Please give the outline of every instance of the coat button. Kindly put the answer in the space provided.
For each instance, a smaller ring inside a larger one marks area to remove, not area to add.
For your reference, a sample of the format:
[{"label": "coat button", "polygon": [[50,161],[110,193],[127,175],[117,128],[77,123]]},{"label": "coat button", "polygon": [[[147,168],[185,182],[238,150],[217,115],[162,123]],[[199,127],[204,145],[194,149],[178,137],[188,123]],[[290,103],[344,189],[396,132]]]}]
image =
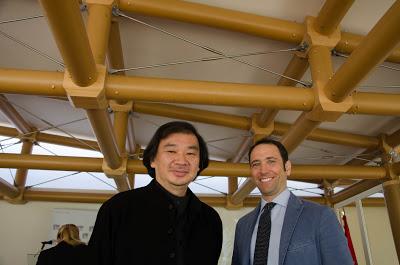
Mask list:
[{"label": "coat button", "polygon": [[175,257],[175,253],[173,252],[172,251],[169,255],[169,256],[171,259]]},{"label": "coat button", "polygon": [[173,205],[171,204],[170,203],[168,207],[170,211],[171,210],[173,209]]},{"label": "coat button", "polygon": [[173,232],[173,228],[169,228],[167,232],[168,234],[172,234]]}]

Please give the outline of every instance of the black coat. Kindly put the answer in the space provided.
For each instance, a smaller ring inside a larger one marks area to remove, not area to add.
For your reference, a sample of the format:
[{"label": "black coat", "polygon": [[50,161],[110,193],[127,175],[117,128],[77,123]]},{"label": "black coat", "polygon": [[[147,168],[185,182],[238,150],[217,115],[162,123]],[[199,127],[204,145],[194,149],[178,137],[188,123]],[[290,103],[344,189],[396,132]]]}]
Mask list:
[{"label": "black coat", "polygon": [[87,246],[83,244],[75,246],[73,246],[63,241],[62,241],[54,247],[42,251],[39,256],[36,265],[82,265],[86,264],[86,256]]},{"label": "black coat", "polygon": [[[148,186],[120,193],[103,204],[99,211],[96,222],[89,244],[93,256],[90,264],[103,265],[125,265],[129,264],[140,265],[176,265],[176,235],[174,231],[176,224],[176,210],[174,205],[158,184],[153,180]],[[202,202],[188,189],[187,219],[185,229],[184,259],[186,265],[217,265],[222,245],[222,223],[218,214],[214,209]]]}]

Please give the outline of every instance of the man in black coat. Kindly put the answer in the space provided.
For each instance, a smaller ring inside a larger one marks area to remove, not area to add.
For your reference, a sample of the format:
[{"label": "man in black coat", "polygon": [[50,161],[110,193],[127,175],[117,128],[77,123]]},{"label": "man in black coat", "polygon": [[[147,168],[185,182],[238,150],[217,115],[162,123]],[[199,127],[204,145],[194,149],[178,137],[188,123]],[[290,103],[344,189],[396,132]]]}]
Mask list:
[{"label": "man in black coat", "polygon": [[144,152],[143,163],[146,167],[150,176],[154,178],[148,186],[120,193],[103,204],[99,211],[94,229],[89,244],[92,255],[91,264],[102,265],[123,265],[127,264],[152,265],[217,265],[222,245],[222,222],[217,212],[212,208],[199,200],[191,191],[188,186],[209,163],[206,143],[191,124],[184,122],[170,122],[160,127],[156,132]]}]

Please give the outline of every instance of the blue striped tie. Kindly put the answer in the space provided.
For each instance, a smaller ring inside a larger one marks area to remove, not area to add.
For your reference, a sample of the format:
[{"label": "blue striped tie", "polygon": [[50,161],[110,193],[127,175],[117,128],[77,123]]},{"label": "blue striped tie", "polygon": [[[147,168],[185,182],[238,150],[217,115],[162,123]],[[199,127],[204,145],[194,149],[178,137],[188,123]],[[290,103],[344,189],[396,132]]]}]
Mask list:
[{"label": "blue striped tie", "polygon": [[269,243],[271,231],[271,212],[272,208],[277,204],[272,202],[266,204],[262,213],[259,220],[257,235],[255,248],[254,255],[254,260],[253,265],[266,265],[268,256]]}]

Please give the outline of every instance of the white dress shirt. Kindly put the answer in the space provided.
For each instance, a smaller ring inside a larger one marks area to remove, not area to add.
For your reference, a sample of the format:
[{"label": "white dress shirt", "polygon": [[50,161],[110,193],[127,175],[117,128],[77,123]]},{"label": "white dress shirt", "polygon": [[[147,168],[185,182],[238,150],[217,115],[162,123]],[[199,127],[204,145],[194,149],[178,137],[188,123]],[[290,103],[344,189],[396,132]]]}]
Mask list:
[{"label": "white dress shirt", "polygon": [[[271,211],[271,231],[269,248],[268,253],[268,261],[267,265],[279,265],[279,250],[281,233],[283,225],[285,215],[290,194],[289,190],[287,188],[276,197],[271,202],[277,203]],[[256,242],[258,227],[259,219],[262,212],[261,210],[258,215],[257,221],[254,228],[251,240],[250,251],[250,264],[253,264],[255,246]],[[260,209],[264,209],[263,208],[267,202],[262,197],[261,201],[261,205]]]}]

